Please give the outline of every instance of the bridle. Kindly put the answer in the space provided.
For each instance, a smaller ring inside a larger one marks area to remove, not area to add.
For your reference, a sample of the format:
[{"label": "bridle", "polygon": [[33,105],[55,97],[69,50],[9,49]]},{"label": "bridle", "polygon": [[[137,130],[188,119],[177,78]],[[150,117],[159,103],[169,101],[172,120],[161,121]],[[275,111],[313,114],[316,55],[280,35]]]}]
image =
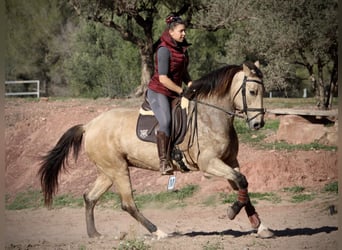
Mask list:
[{"label": "bridle", "polygon": [[[247,103],[246,90],[246,83],[248,82],[252,82],[263,85],[263,82],[259,80],[253,79],[248,79],[245,75],[242,83],[238,90],[235,94],[233,98],[233,101],[241,90],[243,105],[243,109],[235,109],[240,112],[236,113],[235,111],[229,111],[217,106],[204,102],[200,101],[196,99],[194,103],[198,103],[214,108],[223,112],[230,116],[235,116],[240,118],[244,118],[244,116],[239,114],[240,113],[244,113],[246,118],[246,122],[248,122],[252,120],[256,117],[261,114],[265,114],[267,109],[263,108],[256,108],[248,107]],[[248,112],[258,112],[257,114],[250,118],[248,118]]]},{"label": "bridle", "polygon": [[[260,114],[265,114],[266,110],[265,108],[251,108],[247,106],[246,87],[246,83],[249,82],[253,82],[258,84],[263,85],[263,82],[259,80],[251,79],[249,79],[245,76],[242,84],[234,96],[233,101],[239,92],[241,90],[243,105],[243,109],[239,111],[241,111],[246,114],[246,122],[248,122],[252,120]],[[251,118],[248,118],[248,112],[260,112]]]}]

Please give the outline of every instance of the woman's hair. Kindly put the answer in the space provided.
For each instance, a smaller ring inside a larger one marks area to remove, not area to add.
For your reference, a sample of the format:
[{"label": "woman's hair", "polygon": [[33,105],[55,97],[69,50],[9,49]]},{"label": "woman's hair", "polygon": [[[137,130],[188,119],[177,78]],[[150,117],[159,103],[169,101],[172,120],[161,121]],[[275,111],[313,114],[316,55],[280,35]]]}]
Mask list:
[{"label": "woman's hair", "polygon": [[173,28],[179,24],[181,24],[186,25],[185,21],[182,20],[182,18],[173,13],[169,14],[165,20],[165,21],[167,25],[168,29],[175,29]]}]

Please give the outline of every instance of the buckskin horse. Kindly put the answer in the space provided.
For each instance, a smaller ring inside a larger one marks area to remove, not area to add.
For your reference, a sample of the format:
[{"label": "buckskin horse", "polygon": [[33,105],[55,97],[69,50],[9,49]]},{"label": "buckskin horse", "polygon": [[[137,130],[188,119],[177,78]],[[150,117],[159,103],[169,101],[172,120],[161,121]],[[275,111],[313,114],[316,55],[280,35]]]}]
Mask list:
[{"label": "buckskin horse", "polygon": [[[183,142],[179,144],[179,148],[184,154],[184,160],[191,171],[201,171],[207,175],[218,176],[227,179],[232,188],[238,192],[238,199],[228,209],[228,218],[232,220],[244,208],[252,227],[259,237],[266,238],[273,236],[273,232],[263,225],[256,211],[249,198],[247,178],[239,171],[238,154],[238,137],[233,125],[234,116],[242,116],[245,120],[250,129],[256,130],[264,126],[264,118],[263,97],[264,89],[262,73],[259,68],[259,63],[246,62],[241,65],[228,65],[214,71],[195,81],[186,91],[184,95],[190,99],[189,106],[189,113],[197,113],[190,119],[188,118],[189,127]],[[98,237],[102,235],[95,228],[94,208],[100,197],[114,184],[121,201],[121,208],[127,212],[145,227],[148,231],[159,239],[169,236],[146,218],[139,210],[134,202],[129,171],[130,166],[151,170],[159,171],[158,157],[155,144],[139,140],[136,135],[136,123],[139,112],[135,109],[116,108],[103,113],[86,124],[73,126],[64,133],[52,150],[42,157],[41,165],[38,172],[44,197],[44,204],[49,207],[58,188],[58,181],[61,170],[67,168],[67,160],[72,150],[76,160],[84,140],[84,148],[89,158],[97,167],[98,175],[91,190],[83,195],[85,206],[87,233],[89,237]]]}]

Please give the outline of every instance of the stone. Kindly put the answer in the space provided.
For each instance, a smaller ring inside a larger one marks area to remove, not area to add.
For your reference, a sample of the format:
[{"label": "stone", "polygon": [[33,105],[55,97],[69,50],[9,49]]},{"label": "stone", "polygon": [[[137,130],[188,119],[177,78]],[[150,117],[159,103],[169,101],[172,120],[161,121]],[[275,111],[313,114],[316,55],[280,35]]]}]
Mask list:
[{"label": "stone", "polygon": [[337,142],[337,129],[336,125],[328,127],[321,124],[316,123],[314,124],[309,121],[301,116],[293,115],[285,115],[280,118],[280,122],[276,137],[278,141],[285,141],[292,144],[308,144],[312,143],[316,141],[322,143],[330,145],[335,145]]}]

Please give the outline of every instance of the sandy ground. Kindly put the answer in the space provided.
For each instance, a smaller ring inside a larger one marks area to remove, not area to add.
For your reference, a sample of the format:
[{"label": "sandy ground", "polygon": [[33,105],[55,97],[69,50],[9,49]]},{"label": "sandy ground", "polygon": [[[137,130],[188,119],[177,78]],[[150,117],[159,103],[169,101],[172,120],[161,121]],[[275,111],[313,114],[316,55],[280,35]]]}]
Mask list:
[{"label": "sandy ground", "polygon": [[[325,196],[310,202],[295,204],[284,201],[278,204],[272,204],[265,202],[256,206],[263,223],[273,230],[275,237],[270,239],[261,239],[256,237],[251,230],[248,220],[243,210],[232,222],[227,218],[226,213],[227,205],[207,206],[200,204],[190,204],[183,208],[163,209],[150,208],[142,209],[143,214],[157,225],[165,232],[173,236],[160,240],[155,240],[147,231],[125,212],[110,209],[98,208],[95,213],[97,227],[104,237],[100,239],[89,239],[86,234],[84,215],[84,210],[80,208],[66,208],[50,210],[45,209],[12,211],[6,211],[7,249],[115,249],[122,242],[126,242],[130,239],[141,241],[152,249],[262,249],[307,249],[328,250],[337,249],[338,226],[337,219],[337,214],[330,214],[329,206],[337,206],[337,197]],[[120,241],[123,235],[127,236]]]},{"label": "sandy ground", "polygon": [[[198,172],[187,174],[178,173],[176,187],[180,188],[188,184],[200,185],[200,190],[195,197],[186,202],[187,206],[170,209],[152,206],[142,209],[143,214],[164,231],[173,236],[158,242],[131,217],[123,211],[100,207],[95,210],[95,216],[98,229],[105,236],[100,239],[89,239],[86,234],[83,208],[67,208],[48,210],[44,208],[32,210],[6,211],[6,249],[116,249],[121,242],[130,239],[141,239],[153,249],[321,249],[337,249],[337,214],[331,213],[331,205],[338,211],[337,196],[319,192],[325,184],[337,180],[337,152],[327,151],[309,151],[283,152],[272,150],[263,151],[241,144],[239,154],[241,169],[248,179],[250,192],[274,192],[283,197],[282,202],[274,204],[266,201],[258,201],[256,208],[264,224],[274,231],[275,237],[271,239],[261,239],[256,237],[251,230],[247,217],[243,211],[231,222],[226,215],[227,206],[219,203],[214,206],[203,205],[203,200],[215,193],[231,191],[226,181],[216,178],[208,179]],[[133,100],[124,101],[105,99],[93,101],[85,100],[49,101],[29,102],[18,99],[7,99],[5,109],[6,129],[5,133],[6,157],[6,192],[9,197],[29,189],[39,189],[39,181],[36,174],[39,166],[38,157],[50,149],[68,128],[79,123],[85,123],[105,111],[123,105],[138,108],[137,102]],[[80,196],[96,178],[96,169],[82,153],[77,164],[72,164],[69,173],[61,176],[59,194],[68,193]],[[167,179],[154,172],[132,169],[131,174],[133,188],[139,193],[160,192],[166,189]],[[296,204],[289,201],[288,194],[281,191],[285,187],[301,186],[318,194],[314,200]]]}]

